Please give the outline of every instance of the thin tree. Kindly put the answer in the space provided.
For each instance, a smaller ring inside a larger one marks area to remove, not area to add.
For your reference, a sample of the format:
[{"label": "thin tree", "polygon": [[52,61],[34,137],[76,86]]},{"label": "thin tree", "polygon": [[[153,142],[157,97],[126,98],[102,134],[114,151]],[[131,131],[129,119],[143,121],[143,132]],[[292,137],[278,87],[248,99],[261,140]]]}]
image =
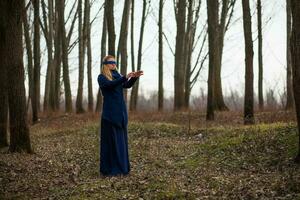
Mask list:
[{"label": "thin tree", "polygon": [[[107,29],[106,20],[106,16],[104,13],[103,18],[102,34],[101,39],[101,53],[100,68],[101,70],[102,62],[102,61],[106,54],[106,45]],[[100,111],[102,108],[102,96],[100,88],[98,90],[97,100],[95,113],[96,112],[100,112]]]},{"label": "thin tree", "polygon": [[253,42],[252,38],[251,19],[250,8],[249,4],[249,0],[242,0],[243,16],[244,37],[245,41],[245,88],[244,109],[244,124],[254,124],[254,112],[253,107],[254,102],[253,98]]},{"label": "thin tree", "polygon": [[22,18],[23,22],[24,34],[25,42],[27,57],[27,63],[28,81],[28,85],[29,91],[28,102],[32,99],[33,93],[33,56],[31,39],[30,34],[30,29],[27,17],[27,9],[29,6],[30,5],[29,3],[26,7],[24,3],[24,7],[23,10],[24,10]]},{"label": "thin tree", "polygon": [[87,70],[88,88],[88,109],[91,113],[93,111],[94,103],[93,93],[92,80],[92,57],[91,38],[91,32],[90,13],[90,8],[91,10],[90,0],[85,0],[85,12],[86,36],[87,54]]},{"label": "thin tree", "polygon": [[22,27],[22,18],[24,11],[25,0],[3,0],[0,4],[1,13],[0,20],[0,26],[1,44],[2,42],[0,54],[4,55],[6,59],[0,61],[1,63],[1,70],[5,68],[4,75],[5,77],[6,75],[9,110],[10,138],[10,142],[9,151],[13,152],[20,151],[32,152],[31,147],[29,130],[27,122],[26,101],[25,95],[24,76],[23,54]]},{"label": "thin tree", "polygon": [[298,126],[299,143],[298,148],[298,154],[295,159],[297,163],[300,163],[300,2],[297,0],[292,0],[291,2],[292,18],[292,25],[291,46],[291,53],[292,63],[293,81],[293,85],[294,99],[295,103],[297,120]]},{"label": "thin tree", "polygon": [[85,38],[83,34],[85,31],[84,29],[83,31],[82,20],[82,0],[78,0],[78,30],[79,46],[78,44],[79,52],[79,68],[78,73],[79,71],[78,78],[78,86],[76,104],[76,113],[84,113],[85,111],[83,107],[83,90],[84,72],[84,64],[85,46]]},{"label": "thin tree", "polygon": [[[70,83],[69,74],[68,55],[68,48],[70,39],[70,35],[72,32],[72,28],[71,28],[67,38],[65,27],[64,12],[64,0],[60,0],[58,5],[59,7],[60,12],[59,13],[59,17],[60,29],[62,33],[61,41],[62,49],[62,53],[63,73],[63,77],[65,93],[65,111],[68,112],[72,112],[72,99]],[[75,14],[74,18],[75,20],[75,16],[76,16]]]},{"label": "thin tree", "polygon": [[287,25],[286,30],[287,37],[286,40],[287,44],[286,53],[287,70],[286,87],[286,98],[287,96],[286,103],[286,110],[293,109],[294,107],[293,87],[292,75],[291,50],[290,48],[291,44],[290,45],[291,33],[292,29],[291,24],[291,18],[292,20],[291,11],[291,0],[286,0],[286,21]]},{"label": "thin tree", "polygon": [[218,53],[219,55],[218,49],[219,51],[218,44],[218,33],[219,29],[218,24],[218,7],[219,5],[218,0],[207,0],[207,6],[208,26],[208,30],[209,62],[208,83],[207,105],[207,110],[206,119],[209,120],[214,120],[214,87],[215,81],[214,77],[215,75],[215,71],[214,67],[218,64]]},{"label": "thin tree", "polygon": [[[118,48],[117,55],[117,59],[118,63],[121,57],[121,66],[120,64],[121,70],[121,74],[126,74],[127,72],[128,55],[127,50],[127,46],[128,30],[128,26],[130,10],[131,0],[125,0],[124,2],[124,6],[122,18],[120,33]],[[127,101],[127,89],[126,91],[125,89],[124,94],[125,101]]]},{"label": "thin tree", "polygon": [[131,40],[131,61],[132,71],[135,71],[135,58],[134,43],[134,4],[135,6],[134,2],[136,1],[132,0],[130,1],[132,1],[131,6],[131,36],[130,34]]},{"label": "thin tree", "polygon": [[54,110],[55,106],[53,105],[54,101],[50,101],[50,98],[54,98],[54,91],[51,91],[54,87],[51,86],[55,83],[54,65],[53,54],[53,33],[54,35],[53,26],[53,21],[54,23],[53,16],[53,0],[48,0],[48,17],[47,15],[45,2],[43,1],[42,0],[43,17],[44,25],[43,30],[46,42],[47,47],[48,63],[46,77],[45,85],[44,104],[44,111],[48,111],[49,109]]},{"label": "thin tree", "polygon": [[158,110],[161,111],[163,110],[164,91],[163,88],[163,12],[164,0],[160,0],[159,3],[159,15],[158,28],[159,26],[158,35],[159,39],[158,56],[158,96]]},{"label": "thin tree", "polygon": [[6,13],[6,1],[0,1],[0,9],[1,13],[0,18],[0,79],[1,83],[0,92],[0,140],[0,147],[3,147],[8,146],[7,136],[8,114],[8,104],[7,83],[7,75],[6,69],[7,71],[6,65],[7,67],[6,60],[6,46],[5,48],[6,42],[6,38],[5,34],[6,26],[6,17],[5,19]]},{"label": "thin tree", "polygon": [[114,0],[105,0],[105,13],[107,22],[108,38],[108,54],[111,55],[115,56],[115,41],[116,37],[115,33],[114,18],[114,11],[113,13],[114,5]]},{"label": "thin tree", "polygon": [[40,67],[41,69],[40,62],[40,23],[39,25],[40,17],[40,0],[33,0],[34,14],[34,38],[33,55],[34,59],[33,80],[33,84],[32,105],[32,119],[33,123],[37,122],[38,120],[38,112],[40,109]]},{"label": "thin tree", "polygon": [[[142,52],[143,44],[144,32],[145,24],[147,13],[147,0],[143,0],[143,7],[141,23],[140,29],[139,42],[138,50],[137,65],[137,71],[141,70],[142,60]],[[137,79],[132,89],[130,99],[130,109],[131,111],[135,111],[137,108],[138,97],[139,79]]]},{"label": "thin tree", "polygon": [[186,26],[185,28],[186,14],[186,0],[178,0],[175,7],[175,13],[177,30],[176,35],[175,55],[174,84],[174,110],[180,110],[184,108],[184,100],[185,78],[184,47],[184,40],[185,32]]},{"label": "thin tree", "polygon": [[257,12],[258,30],[258,63],[259,67],[258,78],[258,90],[259,108],[261,110],[263,110],[264,106],[263,91],[263,59],[262,46],[263,44],[262,39],[263,41],[262,34],[262,21],[261,0],[257,0]]},{"label": "thin tree", "polygon": [[223,94],[221,76],[222,62],[223,54],[224,42],[225,34],[228,29],[233,13],[236,0],[222,0],[222,7],[220,16],[218,18],[218,36],[217,34],[218,42],[218,62],[216,66],[215,64],[214,87],[214,105],[216,110],[223,111],[229,110],[224,101]]}]

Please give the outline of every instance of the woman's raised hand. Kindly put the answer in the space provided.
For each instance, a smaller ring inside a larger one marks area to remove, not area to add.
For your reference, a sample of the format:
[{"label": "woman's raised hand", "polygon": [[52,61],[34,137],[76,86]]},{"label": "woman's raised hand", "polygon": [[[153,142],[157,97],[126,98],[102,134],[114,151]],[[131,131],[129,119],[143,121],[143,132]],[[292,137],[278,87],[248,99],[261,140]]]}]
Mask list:
[{"label": "woman's raised hand", "polygon": [[137,77],[141,77],[139,76],[143,75],[143,71],[139,70],[140,71],[132,72],[131,72],[127,74],[126,78]]},{"label": "woman's raised hand", "polygon": [[141,77],[139,76],[143,75],[143,71],[139,70],[139,71],[134,72],[134,77]]},{"label": "woman's raised hand", "polygon": [[127,79],[133,77],[134,77],[134,72],[129,72],[131,73],[128,73],[126,77]]}]

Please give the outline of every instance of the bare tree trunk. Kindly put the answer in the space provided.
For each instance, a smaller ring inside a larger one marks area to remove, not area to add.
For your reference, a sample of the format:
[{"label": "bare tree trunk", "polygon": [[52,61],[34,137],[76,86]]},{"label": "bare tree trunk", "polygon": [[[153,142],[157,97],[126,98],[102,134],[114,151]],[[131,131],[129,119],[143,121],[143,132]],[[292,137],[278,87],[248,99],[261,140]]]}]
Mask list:
[{"label": "bare tree trunk", "polygon": [[[220,21],[218,18],[218,33],[217,38],[219,42],[218,43],[218,59],[217,57],[218,62],[215,66],[214,83],[214,105],[215,109],[221,111],[225,111],[229,110],[224,101],[223,95],[222,84],[221,76],[222,60],[223,55],[224,39],[226,31],[226,25],[227,27],[230,20],[230,16],[228,19],[229,4],[230,0],[222,0],[222,8]],[[235,0],[231,0],[232,6],[234,6],[235,2]]]},{"label": "bare tree trunk", "polygon": [[249,0],[244,0],[242,1],[243,13],[243,24],[244,28],[245,48],[245,67],[246,65],[245,74],[245,91],[244,112],[244,124],[254,124],[254,113],[253,106],[254,102],[253,98],[253,43],[252,36],[251,21],[251,17],[249,4]]},{"label": "bare tree trunk", "polygon": [[[103,20],[102,32],[101,41],[101,62],[100,66],[102,66],[102,61],[106,54],[106,42],[107,30],[106,19],[106,15],[104,15]],[[101,91],[99,87],[98,91],[96,107],[96,112],[100,112],[102,108],[102,102],[103,102]]]},{"label": "bare tree trunk", "polygon": [[263,110],[264,106],[263,91],[263,61],[262,44],[263,46],[262,39],[262,17],[261,4],[261,0],[257,0],[257,11],[258,29],[258,56],[259,72],[258,77],[258,87],[259,109],[262,110]]},{"label": "bare tree trunk", "polygon": [[33,57],[31,40],[30,35],[29,26],[27,18],[27,11],[24,3],[24,7],[23,10],[24,10],[22,18],[23,20],[24,35],[26,48],[27,57],[27,61],[28,81],[29,95],[28,97],[31,101],[33,94]]},{"label": "bare tree trunk", "polygon": [[55,67],[54,72],[55,70],[55,81],[54,88],[55,110],[59,110],[60,104],[60,81],[61,72],[62,52],[61,42],[62,38],[62,32],[59,21],[60,13],[60,4],[59,6],[61,0],[57,0],[55,1],[56,5],[56,13],[55,34],[54,44],[55,46],[55,51],[54,55]]},{"label": "bare tree trunk", "polygon": [[164,0],[160,0],[159,3],[159,20],[158,24],[159,28],[158,35],[159,33],[159,40],[158,65],[159,70],[158,77],[159,82],[158,85],[158,110],[161,111],[162,111],[164,106],[163,103],[164,99],[163,80],[163,10]]},{"label": "bare tree trunk", "polygon": [[287,68],[286,89],[287,94],[286,110],[293,109],[294,107],[293,86],[292,75],[291,50],[291,43],[290,45],[291,33],[292,29],[291,28],[291,17],[292,19],[291,12],[291,0],[286,0],[286,11],[287,29],[287,46],[286,50]]},{"label": "bare tree trunk", "polygon": [[[142,47],[143,43],[144,31],[146,16],[147,0],[143,0],[143,9],[141,23],[140,31],[139,44],[138,50],[137,67],[137,71],[141,70],[142,54]],[[138,97],[139,79],[137,79],[133,87],[131,92],[130,105],[130,109],[131,111],[135,111],[137,108]]]},{"label": "bare tree trunk", "polygon": [[5,66],[7,70],[6,72],[8,95],[9,110],[10,122],[10,143],[9,150],[12,152],[21,151],[32,152],[31,148],[28,124],[27,125],[26,102],[25,94],[24,77],[23,52],[22,33],[22,16],[24,11],[23,9],[25,4],[24,0],[3,0],[0,7],[6,12],[1,12],[1,15],[4,15],[4,19],[6,19],[5,34],[4,36],[5,40],[5,44],[3,48],[5,53],[6,60]]},{"label": "bare tree trunk", "polygon": [[218,21],[218,0],[207,0],[207,8],[208,24],[208,28],[209,50],[209,65],[208,80],[208,84],[207,105],[207,109],[206,120],[214,120],[214,101],[215,103],[214,94],[215,71],[214,67],[218,64],[219,47],[218,49],[218,34],[219,30]]},{"label": "bare tree trunk", "polygon": [[78,85],[77,95],[76,104],[76,113],[84,113],[85,111],[83,107],[82,100],[83,102],[83,90],[84,72],[84,64],[85,46],[85,34],[84,36],[85,31],[82,27],[82,0],[78,0],[78,27],[79,49],[79,66]]},{"label": "bare tree trunk", "polygon": [[293,86],[294,98],[296,110],[297,119],[298,127],[299,142],[298,149],[298,154],[295,160],[296,160],[297,163],[300,163],[300,2],[297,0],[292,0],[291,2],[292,18],[292,25],[291,46],[291,54],[292,62],[293,82]]},{"label": "bare tree trunk", "polygon": [[[130,10],[131,0],[125,0],[124,2],[124,6],[122,20],[121,26],[120,33],[118,48],[117,56],[119,61],[119,54],[121,54],[121,74],[126,75],[127,71],[128,56],[127,51],[127,46],[128,28],[129,16]],[[127,90],[125,90],[124,93],[125,102],[127,102]]]},{"label": "bare tree trunk", "polygon": [[41,70],[40,61],[40,26],[39,22],[40,18],[40,0],[33,0],[34,12],[34,61],[33,80],[33,87],[32,106],[32,119],[33,123],[37,122],[38,120],[38,112],[40,109],[40,68]]},{"label": "bare tree trunk", "polygon": [[91,33],[90,14],[90,0],[85,0],[85,4],[86,9],[85,13],[86,17],[85,24],[86,22],[86,33],[87,51],[87,69],[88,87],[88,109],[91,113],[93,111],[94,103],[93,95],[92,78],[92,58],[91,39]]},{"label": "bare tree trunk", "polygon": [[174,110],[180,110],[184,108],[184,103],[185,75],[184,48],[185,46],[184,41],[185,31],[186,9],[186,0],[179,0],[177,3],[176,19],[177,27],[176,40],[175,55],[174,84]]},{"label": "bare tree trunk", "polygon": [[190,81],[191,75],[191,65],[193,48],[195,32],[196,30],[196,22],[192,21],[194,20],[194,14],[193,16],[195,4],[194,0],[190,0],[189,3],[188,12],[187,27],[185,35],[185,43],[184,54],[185,64],[184,62],[185,68],[185,87],[184,96],[185,94],[184,101],[184,106],[185,108],[189,108],[190,95],[191,87]]},{"label": "bare tree trunk", "polygon": [[5,34],[6,24],[6,1],[0,1],[0,13],[1,11],[0,20],[0,79],[1,83],[0,92],[0,141],[0,148],[3,147],[8,146],[7,136],[8,108],[8,104],[7,83],[7,65],[6,54],[7,56],[6,47],[6,38]]},{"label": "bare tree trunk", "polygon": [[114,56],[115,56],[115,41],[116,35],[115,36],[114,18],[114,11],[113,13],[114,5],[114,0],[105,0],[105,13],[107,22],[108,38],[108,54]]},{"label": "bare tree trunk", "polygon": [[[52,89],[51,87],[54,75],[54,71],[53,54],[53,8],[53,0],[48,0],[48,32],[45,33],[48,35],[45,35],[46,39],[48,55],[48,64],[46,78],[45,86],[44,105],[44,111],[48,111],[49,107],[49,103],[50,105],[51,110],[55,110],[54,109],[51,105],[50,99],[51,95],[50,94]],[[46,19],[45,10],[43,10],[44,12],[44,23],[46,27]]]},{"label": "bare tree trunk", "polygon": [[60,29],[62,32],[61,42],[62,48],[62,52],[63,72],[63,77],[65,93],[65,111],[68,112],[72,112],[72,99],[70,83],[69,75],[68,56],[68,44],[65,27],[64,21],[64,0],[61,0],[59,6],[59,11],[60,9],[59,16]]},{"label": "bare tree trunk", "polygon": [[130,0],[132,1],[131,6],[131,59],[132,71],[135,71],[135,58],[134,54],[135,56],[134,45],[134,0]]}]

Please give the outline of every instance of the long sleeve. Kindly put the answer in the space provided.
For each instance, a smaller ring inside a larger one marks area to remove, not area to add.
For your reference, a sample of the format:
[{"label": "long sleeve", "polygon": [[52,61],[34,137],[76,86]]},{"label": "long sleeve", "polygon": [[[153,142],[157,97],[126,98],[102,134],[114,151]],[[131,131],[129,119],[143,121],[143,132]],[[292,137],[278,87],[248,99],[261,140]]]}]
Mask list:
[{"label": "long sleeve", "polygon": [[98,77],[98,83],[101,88],[112,88],[120,84],[124,83],[127,79],[125,76],[122,76],[116,79],[111,81],[107,79],[104,75],[100,74]]},{"label": "long sleeve", "polygon": [[134,84],[138,78],[134,77],[131,78],[124,83],[123,84],[123,88],[131,88]]}]

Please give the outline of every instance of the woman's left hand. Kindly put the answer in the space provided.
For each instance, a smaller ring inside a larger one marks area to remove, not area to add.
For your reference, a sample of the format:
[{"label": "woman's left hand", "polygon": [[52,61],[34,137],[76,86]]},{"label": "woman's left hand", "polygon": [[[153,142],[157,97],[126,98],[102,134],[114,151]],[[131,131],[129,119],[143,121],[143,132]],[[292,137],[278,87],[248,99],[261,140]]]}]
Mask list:
[{"label": "woman's left hand", "polygon": [[132,72],[134,73],[133,77],[139,77],[143,75],[143,71],[139,70],[141,71]]}]

